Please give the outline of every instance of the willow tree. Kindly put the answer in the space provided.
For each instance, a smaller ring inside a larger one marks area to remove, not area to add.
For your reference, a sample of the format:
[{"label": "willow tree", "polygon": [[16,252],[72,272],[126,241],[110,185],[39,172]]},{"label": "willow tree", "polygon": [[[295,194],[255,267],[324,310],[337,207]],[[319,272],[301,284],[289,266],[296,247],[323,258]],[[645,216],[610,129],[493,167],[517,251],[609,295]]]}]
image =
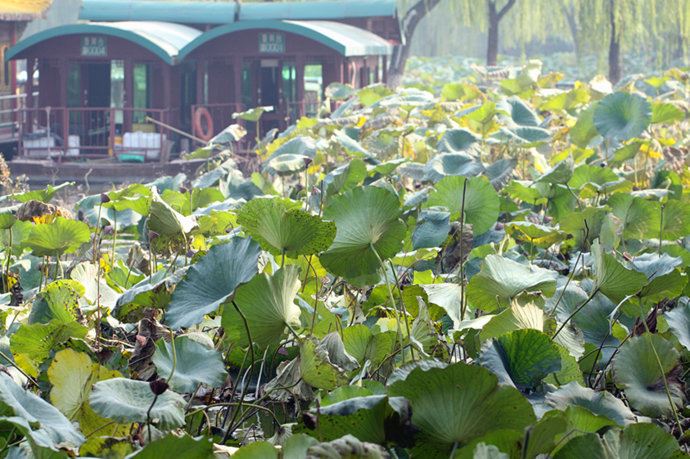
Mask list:
[{"label": "willow tree", "polygon": [[686,0],[569,0],[577,11],[579,42],[589,50],[600,54],[604,51],[607,55],[609,79],[614,82],[619,81],[623,72],[622,57],[628,51],[645,51],[660,58],[672,56],[676,57],[687,56],[687,46],[690,33],[690,1]]}]

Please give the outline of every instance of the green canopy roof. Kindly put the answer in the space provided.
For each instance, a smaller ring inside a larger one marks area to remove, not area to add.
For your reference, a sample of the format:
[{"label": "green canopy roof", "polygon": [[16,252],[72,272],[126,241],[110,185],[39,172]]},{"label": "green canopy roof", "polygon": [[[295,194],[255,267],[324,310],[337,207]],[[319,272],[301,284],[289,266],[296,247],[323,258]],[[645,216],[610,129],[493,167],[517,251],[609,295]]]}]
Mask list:
[{"label": "green canopy roof", "polygon": [[[162,21],[189,24],[227,24],[234,21],[236,5],[231,1],[216,2],[208,1],[170,1],[134,0],[83,0],[79,19],[95,21],[126,21],[130,20],[147,21]],[[243,3],[240,10],[240,21],[253,20],[335,20],[348,18],[396,16],[396,0],[334,0],[326,1],[251,3]]]},{"label": "green canopy roof", "polygon": [[219,37],[237,32],[248,30],[268,29],[291,33],[302,36],[320,43],[346,56],[390,55],[392,51],[392,45],[387,41],[374,33],[346,24],[327,21],[285,21],[267,20],[265,21],[246,21],[228,24],[214,28],[204,33],[193,41],[180,51],[180,59],[183,59],[196,49],[206,43]]},{"label": "green canopy roof", "polygon": [[128,21],[126,22],[98,23],[82,23],[66,25],[50,28],[27,37],[20,41],[6,53],[6,59],[21,58],[23,53],[35,45],[51,39],[69,35],[98,34],[121,38],[145,48],[167,63],[173,65],[182,49],[201,35],[200,31],[184,25],[150,21]]}]

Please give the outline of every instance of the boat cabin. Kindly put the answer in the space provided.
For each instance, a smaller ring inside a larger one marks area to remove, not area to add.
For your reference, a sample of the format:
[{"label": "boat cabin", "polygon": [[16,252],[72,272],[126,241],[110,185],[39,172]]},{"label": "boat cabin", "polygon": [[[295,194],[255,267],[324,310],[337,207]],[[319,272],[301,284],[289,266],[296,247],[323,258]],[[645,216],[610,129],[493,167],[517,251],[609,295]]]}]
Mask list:
[{"label": "boat cabin", "polygon": [[358,87],[386,81],[388,58],[400,37],[393,0],[243,4],[226,2],[173,2],[141,0],[84,0],[79,23],[53,27],[25,38],[8,51],[6,59],[25,60],[27,67],[27,108],[23,108],[21,127],[21,154],[31,157],[51,157],[59,160],[104,159],[127,161],[164,161],[207,140],[233,122],[233,115],[255,107],[268,107],[258,124],[246,123],[251,137],[274,128],[283,129],[303,116],[316,116],[323,101],[325,88],[334,81]]}]

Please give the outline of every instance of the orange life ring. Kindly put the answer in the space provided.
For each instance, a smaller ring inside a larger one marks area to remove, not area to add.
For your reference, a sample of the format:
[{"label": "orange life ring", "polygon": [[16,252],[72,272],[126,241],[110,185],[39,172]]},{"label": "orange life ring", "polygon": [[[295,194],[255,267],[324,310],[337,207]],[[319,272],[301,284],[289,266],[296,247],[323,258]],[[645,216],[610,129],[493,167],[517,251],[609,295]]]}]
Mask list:
[{"label": "orange life ring", "polygon": [[[206,107],[199,107],[194,111],[193,123],[193,127],[195,134],[195,136],[207,142],[213,138],[214,132],[213,120],[209,111]],[[205,123],[206,129],[203,128]]]}]

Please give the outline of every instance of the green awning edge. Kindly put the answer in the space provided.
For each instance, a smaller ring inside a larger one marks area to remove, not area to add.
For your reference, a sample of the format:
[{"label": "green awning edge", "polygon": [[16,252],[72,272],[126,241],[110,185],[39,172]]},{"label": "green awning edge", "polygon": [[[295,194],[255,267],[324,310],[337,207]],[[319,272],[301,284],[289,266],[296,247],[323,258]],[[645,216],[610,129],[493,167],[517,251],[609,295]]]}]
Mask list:
[{"label": "green awning edge", "polygon": [[[190,54],[195,50],[204,44],[217,38],[232,33],[249,30],[266,29],[281,31],[299,35],[317,42],[336,51],[340,54],[347,57],[354,54],[348,54],[347,47],[342,43],[328,36],[303,25],[299,22],[307,24],[307,21],[257,20],[232,23],[214,28],[202,34],[180,50],[179,57],[180,61],[184,60]],[[391,54],[388,52],[380,52],[372,51],[370,55],[385,54]],[[363,32],[369,32],[362,29],[357,29]],[[368,55],[366,53],[353,55]],[[336,25],[342,25],[344,24],[334,23]]]},{"label": "green awning edge", "polygon": [[22,53],[32,47],[45,41],[63,36],[86,34],[98,34],[120,38],[131,42],[148,50],[158,57],[167,64],[171,65],[175,65],[175,56],[170,55],[167,51],[150,40],[133,31],[107,25],[84,23],[82,24],[73,24],[58,26],[33,34],[19,42],[5,53],[5,59],[6,61],[18,58]]}]

